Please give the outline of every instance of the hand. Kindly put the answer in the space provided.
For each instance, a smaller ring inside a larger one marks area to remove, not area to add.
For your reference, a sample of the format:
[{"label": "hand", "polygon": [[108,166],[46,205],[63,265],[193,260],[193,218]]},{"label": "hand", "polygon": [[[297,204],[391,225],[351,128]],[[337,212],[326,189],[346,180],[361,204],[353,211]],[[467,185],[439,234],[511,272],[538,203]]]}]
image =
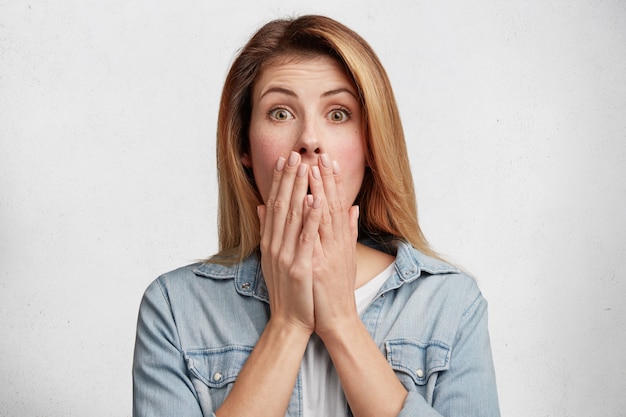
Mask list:
[{"label": "hand", "polygon": [[312,264],[313,254],[322,212],[321,196],[316,199],[307,196],[309,167],[301,162],[299,153],[292,152],[287,161],[282,157],[278,159],[274,172],[266,206],[259,206],[258,212],[261,226],[260,235],[261,265],[268,289],[271,314],[271,320],[310,333],[314,332],[315,324],[313,297],[313,279]]},{"label": "hand", "polygon": [[356,275],[356,246],[358,234],[358,206],[352,206],[346,199],[339,164],[335,161],[331,162],[327,154],[323,154],[319,157],[318,166],[311,167],[310,186],[313,195],[326,201],[322,208],[322,216],[319,228],[319,236],[313,254],[313,294],[315,317],[315,331],[323,340],[328,333],[340,331],[342,324],[349,323],[358,317],[354,295]]}]

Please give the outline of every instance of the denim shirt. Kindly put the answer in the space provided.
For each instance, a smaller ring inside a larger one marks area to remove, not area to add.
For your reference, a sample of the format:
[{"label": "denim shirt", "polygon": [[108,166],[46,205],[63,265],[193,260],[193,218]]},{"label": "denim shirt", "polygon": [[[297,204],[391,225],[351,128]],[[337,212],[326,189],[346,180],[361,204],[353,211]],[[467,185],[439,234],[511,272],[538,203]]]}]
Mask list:
[{"label": "denim shirt", "polygon": [[[253,255],[236,265],[227,266],[205,263],[194,264],[175,270],[156,279],[146,290],[139,311],[133,369],[133,413],[135,417],[156,416],[201,417],[213,416],[226,397],[269,319],[268,293],[257,255]],[[450,265],[422,254],[405,242],[396,240],[378,248],[396,255],[394,271],[360,318],[408,393],[399,416],[475,416],[500,416],[487,322],[487,304],[474,279]],[[301,379],[298,377],[285,415],[302,416]]]}]

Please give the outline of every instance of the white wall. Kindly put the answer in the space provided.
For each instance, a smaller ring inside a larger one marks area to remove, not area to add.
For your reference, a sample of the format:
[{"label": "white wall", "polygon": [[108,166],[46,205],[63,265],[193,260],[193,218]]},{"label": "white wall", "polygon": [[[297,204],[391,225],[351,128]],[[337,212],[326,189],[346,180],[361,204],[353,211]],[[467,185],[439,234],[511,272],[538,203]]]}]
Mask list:
[{"label": "white wall", "polygon": [[46,2],[0,1],[0,416],[129,416],[131,412],[131,365],[136,315],[142,291],[158,274],[212,253],[216,248],[215,121],[221,84],[236,50],[259,25],[269,19],[308,12],[327,14],[349,25],[370,41],[386,66],[395,87],[409,141],[423,227],[436,249],[477,276],[490,305],[491,330],[503,416],[626,416],[626,282],[622,276],[626,266],[626,7],[621,0],[528,2],[450,1],[321,1],[315,6],[290,0],[240,0],[221,2],[86,1]]}]

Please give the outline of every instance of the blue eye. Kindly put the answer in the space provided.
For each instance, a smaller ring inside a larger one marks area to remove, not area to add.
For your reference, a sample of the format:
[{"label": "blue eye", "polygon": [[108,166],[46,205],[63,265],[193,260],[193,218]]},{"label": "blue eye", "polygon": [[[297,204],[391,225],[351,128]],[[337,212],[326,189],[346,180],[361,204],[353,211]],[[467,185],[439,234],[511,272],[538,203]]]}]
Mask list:
[{"label": "blue eye", "polygon": [[334,109],[329,112],[328,116],[327,116],[329,120],[336,123],[340,123],[345,121],[350,117],[350,113],[347,109],[343,108],[337,108],[339,109]]},{"label": "blue eye", "polygon": [[284,121],[288,120],[293,119],[293,116],[290,111],[287,110],[283,108],[277,108],[269,111],[268,114],[272,119],[279,121]]}]

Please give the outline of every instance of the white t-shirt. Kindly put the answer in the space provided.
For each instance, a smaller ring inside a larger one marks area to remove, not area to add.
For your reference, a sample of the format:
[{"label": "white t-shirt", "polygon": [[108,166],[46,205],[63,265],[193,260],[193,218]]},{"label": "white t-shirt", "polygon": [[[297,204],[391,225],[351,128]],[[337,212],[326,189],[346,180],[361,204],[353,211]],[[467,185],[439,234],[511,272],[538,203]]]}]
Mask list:
[{"label": "white t-shirt", "polygon": [[[346,400],[338,376],[322,340],[314,333],[308,343],[301,366],[303,402],[303,417],[337,417],[346,415]],[[363,286],[355,290],[357,309],[359,316],[372,301],[384,283],[392,274],[394,263],[391,263],[387,268]]]}]

